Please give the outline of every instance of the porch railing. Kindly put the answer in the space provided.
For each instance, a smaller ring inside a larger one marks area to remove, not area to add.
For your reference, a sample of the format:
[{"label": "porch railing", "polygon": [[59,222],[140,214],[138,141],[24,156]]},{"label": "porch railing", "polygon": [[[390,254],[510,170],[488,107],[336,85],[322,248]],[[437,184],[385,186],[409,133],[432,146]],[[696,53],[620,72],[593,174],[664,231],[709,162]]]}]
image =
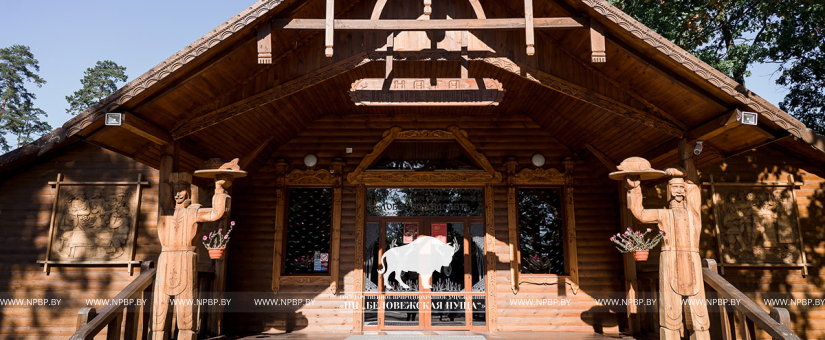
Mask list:
[{"label": "porch railing", "polygon": [[769,314],[753,301],[736,288],[718,273],[716,261],[712,259],[704,259],[703,264],[703,271],[704,281],[718,293],[719,297],[731,301],[738,301],[735,305],[730,305],[738,320],[738,326],[731,323],[732,319],[729,308],[724,304],[720,304],[721,334],[723,340],[733,340],[736,332],[740,335],[740,339],[746,340],[755,339],[755,325],[770,335],[773,339],[794,340],[801,339],[790,330],[791,324],[789,313],[787,309],[779,307],[772,307]]},{"label": "porch railing", "polygon": [[[72,335],[71,340],[92,340],[105,329],[107,329],[107,340],[121,340],[121,329],[123,340],[149,340],[149,326],[151,322],[154,283],[156,275],[156,270],[152,261],[141,262],[141,274],[120,292],[98,313],[94,307],[86,307],[79,310],[76,333]],[[215,276],[214,272],[198,271],[198,294],[210,294]],[[207,309],[199,307],[197,311],[198,323],[201,333],[212,334],[203,321],[208,319]],[[129,302],[141,299],[146,302],[140,306]]]},{"label": "porch railing", "polygon": [[[719,304],[717,311],[709,310],[709,314],[712,318],[718,315],[718,320],[711,320],[711,338],[725,340],[741,339],[751,340],[756,338],[756,328],[761,329],[774,339],[799,340],[798,336],[791,331],[791,322],[788,309],[779,307],[772,307],[768,313],[729,282],[717,272],[717,266],[715,260],[709,259],[703,259],[703,275],[704,281],[717,295],[718,299],[736,300],[738,304],[732,305]],[[659,332],[658,309],[658,289],[659,276],[657,272],[638,272],[637,277],[639,299],[657,301],[654,305],[640,305],[638,311],[642,335],[647,337],[658,338]],[[708,308],[717,308],[715,305]]]},{"label": "porch railing", "polygon": [[[152,261],[146,261],[141,263],[140,275],[115,296],[98,314],[94,307],[85,307],[80,310],[77,323],[77,332],[69,339],[76,340],[91,340],[108,327],[107,340],[119,340],[121,336],[121,326],[123,322],[125,309],[125,326],[123,332],[124,340],[148,339],[148,329],[151,318],[153,286],[156,274],[156,269]],[[145,299],[146,304],[139,306],[127,301],[140,298]]]}]

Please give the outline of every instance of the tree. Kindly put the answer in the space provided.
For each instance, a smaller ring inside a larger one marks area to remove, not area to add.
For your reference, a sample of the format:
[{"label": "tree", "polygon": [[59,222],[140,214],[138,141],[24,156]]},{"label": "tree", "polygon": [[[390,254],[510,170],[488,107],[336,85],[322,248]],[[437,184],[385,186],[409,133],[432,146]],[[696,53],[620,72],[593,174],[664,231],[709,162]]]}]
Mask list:
[{"label": "tree", "polygon": [[39,63],[33,56],[28,46],[20,45],[12,45],[14,46],[0,49],[0,120],[12,107],[22,105],[24,102],[33,100],[36,97],[26,89],[26,82],[30,82],[39,87],[47,82],[38,76],[39,68]]},{"label": "tree", "polygon": [[790,113],[821,134],[825,129],[825,123],[822,116],[825,112],[825,60],[822,47],[825,40],[825,4],[813,1],[729,0],[609,0],[613,4],[658,33],[691,53],[744,86],[746,76],[751,75],[747,68],[756,63],[776,63],[780,76],[776,83],[787,88],[790,92],[779,106]]},{"label": "tree", "polygon": [[790,91],[780,104],[780,108],[791,114],[820,134],[825,134],[825,4],[821,3],[800,5],[788,4],[787,8],[777,34],[777,43],[769,49],[770,57],[784,62],[780,67],[781,75],[777,80],[777,84],[784,86]]},{"label": "tree", "polygon": [[42,110],[33,108],[33,100],[37,97],[26,88],[27,83],[32,83],[39,87],[47,82],[38,76],[39,64],[31,52],[29,46],[19,45],[14,45],[10,47],[0,49],[0,147],[5,151],[9,151],[9,145],[6,139],[7,132],[17,136],[17,142],[18,146],[32,138],[32,134],[39,134],[52,130],[47,124],[39,120],[39,116],[46,116]]},{"label": "tree", "polygon": [[[3,129],[8,133],[14,134],[17,138],[17,148],[34,141],[33,135],[42,135],[51,131],[52,127],[46,122],[39,118],[48,116],[43,110],[33,107],[32,101],[28,100],[21,105],[16,106],[8,113],[3,121]],[[3,140],[3,149],[7,151],[9,147],[5,140]]]},{"label": "tree", "polygon": [[128,78],[125,72],[126,68],[117,64],[112,61],[106,60],[104,61],[98,61],[94,67],[88,69],[84,72],[84,76],[81,80],[82,88],[66,98],[70,106],[65,112],[75,115],[81,113],[98,102],[109,96],[118,89],[117,81],[126,82]]}]

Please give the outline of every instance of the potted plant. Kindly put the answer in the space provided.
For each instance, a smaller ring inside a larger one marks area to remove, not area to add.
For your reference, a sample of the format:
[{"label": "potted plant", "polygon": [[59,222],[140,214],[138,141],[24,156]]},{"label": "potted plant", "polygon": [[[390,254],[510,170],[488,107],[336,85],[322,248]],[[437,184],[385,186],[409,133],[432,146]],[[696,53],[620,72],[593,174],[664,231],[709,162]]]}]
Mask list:
[{"label": "potted plant", "polygon": [[236,222],[232,221],[226,234],[222,234],[222,228],[216,231],[211,232],[207,235],[203,235],[203,244],[207,249],[209,253],[210,258],[216,260],[222,258],[224,252],[229,240],[229,235],[233,229]]},{"label": "potted plant", "polygon": [[645,232],[639,232],[629,228],[623,233],[618,233],[610,238],[610,240],[617,244],[617,249],[623,253],[633,252],[634,258],[638,261],[646,261],[648,258],[649,250],[658,245],[665,235],[665,231],[659,231],[654,237],[647,237],[647,234],[653,231],[648,227]]}]

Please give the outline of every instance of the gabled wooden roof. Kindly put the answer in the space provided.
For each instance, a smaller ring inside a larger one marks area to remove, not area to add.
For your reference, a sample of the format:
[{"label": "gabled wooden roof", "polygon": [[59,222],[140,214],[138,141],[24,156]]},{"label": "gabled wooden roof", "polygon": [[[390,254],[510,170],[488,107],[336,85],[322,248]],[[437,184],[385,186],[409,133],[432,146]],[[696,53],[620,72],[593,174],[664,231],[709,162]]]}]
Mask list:
[{"label": "gabled wooden roof", "polygon": [[[511,112],[526,114],[574,152],[597,148],[615,160],[642,154],[661,166],[675,160],[675,143],[682,135],[693,139],[709,137],[706,144],[711,151],[700,156],[699,164],[714,162],[748,148],[784,138],[783,145],[794,142],[796,152],[825,161],[825,147],[816,135],[795,119],[602,0],[536,0],[533,5],[536,17],[591,17],[606,28],[607,63],[591,64],[587,32],[566,30],[536,31],[536,57],[524,56],[523,33],[488,31],[472,33],[482,42],[495,44],[496,53],[472,53],[469,74],[501,79],[508,92],[503,104],[495,108],[413,108],[393,109],[393,114],[477,114]],[[275,18],[322,18],[325,1],[261,0],[131,82],[106,99],[39,140],[0,157],[0,170],[12,169],[81,139],[115,150],[155,167],[161,153],[153,138],[178,140],[183,147],[182,168],[193,170],[202,160],[216,156],[230,159],[241,155],[270,153],[316,119],[327,113],[387,113],[386,109],[354,107],[345,92],[354,79],[383,76],[383,55],[364,44],[375,43],[375,34],[357,32],[337,34],[336,55],[332,59],[323,57],[323,34],[312,31],[273,30],[272,65],[257,65],[255,28],[264,20]],[[455,76],[459,61],[415,61],[432,57],[399,52],[402,62],[397,63],[395,76]],[[484,0],[470,2],[455,0],[452,16],[465,15],[474,19],[480,6],[490,19],[524,16],[521,2]],[[103,126],[102,117],[105,112],[126,112],[159,135],[154,137]],[[372,15],[373,1],[337,2],[336,18],[368,18]],[[731,111],[737,109],[760,113],[760,127],[741,126],[721,131],[718,124],[727,122]],[[403,6],[389,0],[385,16],[402,15]],[[437,58],[448,60],[456,58],[448,53]]]}]

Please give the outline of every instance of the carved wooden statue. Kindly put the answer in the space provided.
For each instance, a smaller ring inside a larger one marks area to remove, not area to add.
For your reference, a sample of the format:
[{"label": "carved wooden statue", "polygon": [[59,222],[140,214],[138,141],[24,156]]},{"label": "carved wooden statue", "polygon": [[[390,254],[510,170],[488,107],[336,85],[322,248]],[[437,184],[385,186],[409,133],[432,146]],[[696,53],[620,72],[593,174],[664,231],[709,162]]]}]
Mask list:
[{"label": "carved wooden statue", "polygon": [[187,303],[175,303],[178,329],[178,340],[193,340],[197,338],[196,322],[194,316],[197,306],[192,299],[196,299],[197,279],[197,265],[196,240],[199,234],[201,223],[218,221],[229,213],[231,198],[225,191],[231,184],[233,179],[245,175],[235,164],[227,163],[219,169],[195,171],[195,176],[215,178],[215,192],[212,198],[212,208],[202,208],[200,204],[192,204],[190,198],[192,175],[184,172],[171,173],[169,181],[173,188],[172,194],[175,202],[174,213],[170,216],[162,216],[158,229],[158,236],[163,249],[159,259],[154,292],[153,339],[164,340],[170,297]]},{"label": "carved wooden statue", "polygon": [[[656,223],[665,234],[661,250],[659,269],[659,306],[660,340],[679,340],[683,311],[682,298],[688,298],[694,333],[690,339],[710,339],[709,331],[709,317],[706,304],[699,248],[699,241],[702,228],[701,223],[701,192],[697,185],[684,180],[685,174],[681,169],[669,168],[663,171],[651,169],[649,161],[638,157],[627,158],[618,168],[622,171],[610,173],[610,178],[624,180],[628,191],[628,207],[636,218],[643,223]],[[639,180],[660,178],[665,176],[670,176],[667,189],[670,207],[666,209],[644,209],[642,203],[643,199]]]}]

